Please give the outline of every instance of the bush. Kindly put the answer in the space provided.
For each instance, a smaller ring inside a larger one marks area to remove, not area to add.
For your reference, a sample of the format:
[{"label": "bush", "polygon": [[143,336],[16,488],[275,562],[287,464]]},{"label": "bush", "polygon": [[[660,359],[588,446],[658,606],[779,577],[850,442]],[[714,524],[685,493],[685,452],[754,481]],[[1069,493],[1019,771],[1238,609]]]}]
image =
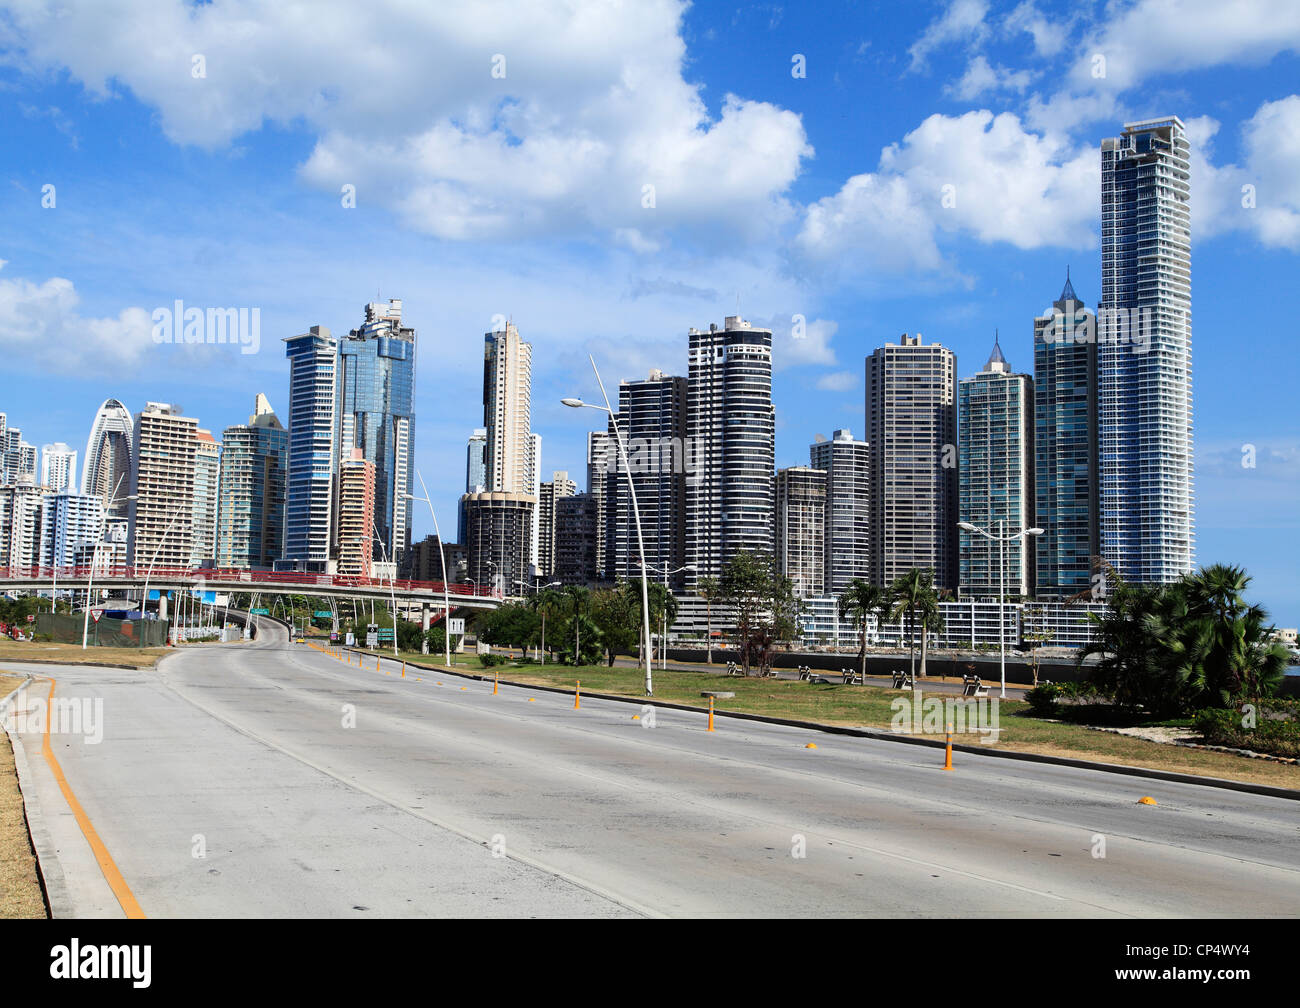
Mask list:
[{"label": "bush", "polygon": [[1244,749],[1289,758],[1300,758],[1300,703],[1293,701],[1265,700],[1253,706],[1254,727],[1249,727],[1248,713],[1252,706],[1248,704],[1236,709],[1210,709],[1199,712],[1195,720],[1195,728],[1207,744]]},{"label": "bush", "polygon": [[1037,717],[1049,718],[1056,717],[1058,713],[1058,702],[1061,695],[1062,688],[1061,684],[1043,684],[1026,691],[1024,699],[1029,705],[1032,714]]},{"label": "bush", "polygon": [[507,662],[506,656],[489,653],[478,656],[482,667],[489,668],[496,666],[503,665]]}]

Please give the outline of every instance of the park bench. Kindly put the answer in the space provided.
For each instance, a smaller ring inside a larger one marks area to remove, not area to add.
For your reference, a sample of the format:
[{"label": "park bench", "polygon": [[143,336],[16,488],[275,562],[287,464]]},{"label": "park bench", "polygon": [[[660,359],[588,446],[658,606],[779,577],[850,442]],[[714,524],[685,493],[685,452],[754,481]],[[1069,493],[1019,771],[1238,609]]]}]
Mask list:
[{"label": "park bench", "polygon": [[729,661],[727,664],[727,676],[741,676],[742,671],[737,663],[733,661]]},{"label": "park bench", "polygon": [[848,669],[842,669],[843,684],[863,684],[861,673]]},{"label": "park bench", "polygon": [[798,679],[805,682],[808,678],[811,671],[810,667],[801,665],[798,668]]},{"label": "park bench", "polygon": [[982,697],[987,695],[987,687],[984,686],[980,678],[977,674],[968,673],[963,675],[963,697]]},{"label": "park bench", "polygon": [[909,688],[914,685],[910,675],[906,671],[896,670],[892,676],[892,688],[897,689]]}]

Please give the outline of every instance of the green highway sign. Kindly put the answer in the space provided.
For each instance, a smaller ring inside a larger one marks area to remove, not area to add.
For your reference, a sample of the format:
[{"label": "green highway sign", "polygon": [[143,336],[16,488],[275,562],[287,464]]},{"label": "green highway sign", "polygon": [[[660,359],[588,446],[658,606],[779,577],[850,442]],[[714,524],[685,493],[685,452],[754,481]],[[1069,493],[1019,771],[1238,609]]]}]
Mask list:
[{"label": "green highway sign", "polygon": [[326,610],[322,611],[315,611],[313,614],[313,618],[326,619],[332,618],[333,614],[332,611]]},{"label": "green highway sign", "polygon": [[268,616],[270,615],[269,610],[265,608],[254,608],[249,610],[251,615]]},{"label": "green highway sign", "polygon": [[390,628],[378,628],[377,635],[378,640],[391,642],[393,639],[393,628],[389,627]]}]

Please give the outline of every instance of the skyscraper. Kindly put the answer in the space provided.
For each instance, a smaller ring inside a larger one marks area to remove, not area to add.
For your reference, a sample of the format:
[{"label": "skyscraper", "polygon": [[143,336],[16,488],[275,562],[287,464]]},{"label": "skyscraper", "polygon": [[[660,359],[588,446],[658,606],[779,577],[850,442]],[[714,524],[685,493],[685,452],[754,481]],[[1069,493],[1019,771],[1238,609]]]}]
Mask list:
[{"label": "skyscraper", "polygon": [[903,334],[898,344],[888,343],[866,359],[866,436],[872,450],[872,582],[883,587],[913,569],[933,570],[936,586],[955,589],[957,582],[957,426],[955,384],[955,354],[939,344],[924,345],[919,334]]},{"label": "skyscraper", "polygon": [[355,448],[375,467],[374,514],[377,534],[383,544],[371,543],[375,560],[384,555],[399,561],[410,543],[410,501],[406,495],[412,492],[415,427],[414,401],[416,330],[402,323],[402,300],[390,299],[387,304],[371,303],[365,306],[365,322],[338,343],[337,441],[341,459],[350,459]]},{"label": "skyscraper", "polygon": [[333,538],[334,496],[338,456],[336,442],[336,376],[337,342],[326,327],[313,325],[307,333],[285,339],[287,357],[290,361],[288,470],[284,535],[284,558],[299,569],[324,573],[329,568]]},{"label": "skyscraper", "polygon": [[533,481],[530,477],[531,439],[531,367],[532,345],[522,341],[513,323],[507,323],[505,330],[485,334],[483,400],[486,437],[484,456],[487,489],[494,492],[529,493]]},{"label": "skyscraper", "polygon": [[609,473],[616,470],[617,446],[611,424],[607,422],[607,430],[589,432],[587,436],[587,493],[593,498],[596,511],[596,571],[595,578],[605,577],[606,480]]},{"label": "skyscraper", "polygon": [[868,442],[854,440],[849,429],[834,430],[831,441],[822,440],[810,445],[811,468],[825,472],[824,561],[824,593],[839,595],[856,579],[871,580],[871,451]]},{"label": "skyscraper", "polygon": [[775,418],[772,402],[772,333],[733,316],[725,319],[723,330],[712,324],[707,332],[689,330],[688,434],[694,466],[687,479],[686,562],[697,568],[687,574],[686,585],[692,588],[702,577],[718,577],[740,551],[773,556],[775,494],[774,490]]},{"label": "skyscraper", "polygon": [[540,541],[539,550],[539,577],[554,577],[556,564],[555,550],[556,536],[556,525],[559,500],[577,494],[577,483],[569,478],[567,471],[555,471],[551,482],[541,485],[537,511]]},{"label": "skyscraper", "polygon": [[[469,494],[480,492],[486,489],[486,480],[485,455],[487,432],[485,428],[476,428],[468,439],[466,455],[466,475],[464,493]],[[464,545],[466,533],[466,519],[464,507],[458,503],[458,542]]]},{"label": "skyscraper", "polygon": [[593,495],[589,493],[559,498],[556,502],[555,535],[555,564],[549,575],[565,584],[586,584],[597,578],[597,505]]},{"label": "skyscraper", "polygon": [[103,503],[98,496],[64,493],[50,493],[41,500],[41,534],[40,563],[44,566],[66,567],[76,565],[79,550],[98,541],[102,532],[103,518]]},{"label": "skyscraper", "polygon": [[[1030,376],[1012,373],[996,340],[984,371],[961,380],[958,388],[960,443],[959,504],[960,521],[971,523],[995,535],[1014,534],[1033,526],[1033,391]],[[1001,546],[986,537],[960,530],[959,588],[963,594],[980,598],[997,597],[1003,585],[1007,595],[1030,596],[1034,591],[1033,542],[1028,536]]]},{"label": "skyscraper", "polygon": [[41,484],[48,487],[53,493],[75,493],[77,474],[76,467],[77,453],[64,442],[43,445],[41,452]]},{"label": "skyscraper", "polygon": [[[675,570],[685,563],[686,489],[688,471],[695,462],[688,452],[687,425],[688,383],[684,377],[666,375],[653,369],[647,379],[620,383],[618,421],[626,446],[639,509],[646,561],[651,568]],[[604,540],[606,551],[604,570],[607,579],[636,579],[640,574],[636,525],[621,454],[615,449],[606,456],[611,467],[605,474]],[[669,574],[669,588],[680,589],[684,572]],[[650,572],[653,579],[662,580],[663,575]]]},{"label": "skyscraper", "polygon": [[196,444],[194,490],[194,526],[191,564],[196,567],[215,558],[221,446],[213,437],[211,432],[200,428],[196,430]]},{"label": "skyscraper", "polygon": [[376,523],[376,493],[377,471],[374,463],[366,457],[362,448],[352,448],[350,457],[340,462],[337,544],[337,574],[370,577],[374,558],[374,530]]},{"label": "skyscraper", "polygon": [[[541,438],[531,430],[531,344],[522,341],[514,324],[507,321],[504,330],[485,334],[483,395],[484,427],[486,431],[484,458],[487,494],[505,494],[490,505],[479,493],[469,493],[466,506],[478,506],[480,513],[477,519],[466,510],[466,544],[470,546],[471,568],[475,565],[474,539],[477,534],[480,545],[496,556],[503,547],[483,538],[512,528],[518,512],[526,510],[527,532],[521,535],[509,534],[509,543],[527,551],[508,564],[515,574],[502,590],[515,592],[514,579],[530,583],[539,560],[538,495],[540,490]],[[497,521],[505,512],[511,512],[507,522]]]},{"label": "skyscraper", "polygon": [[1097,364],[1096,319],[1077,296],[1067,274],[1065,286],[1053,309],[1034,320],[1034,390],[1035,524],[1045,531],[1034,543],[1037,598],[1069,598],[1090,587],[1093,557],[1099,553],[1097,426]]},{"label": "skyscraper", "polygon": [[49,494],[47,489],[31,482],[0,485],[0,568],[26,569],[39,565],[41,561],[42,504]]},{"label": "skyscraper", "polygon": [[776,506],[775,547],[779,572],[790,580],[796,598],[825,594],[825,525],[827,510],[827,474],[823,470],[806,467],[790,467],[776,471]]},{"label": "skyscraper", "polygon": [[217,567],[238,568],[269,568],[282,556],[288,441],[288,434],[272,410],[266,396],[258,393],[254,411],[247,423],[226,428],[222,436],[216,545]]},{"label": "skyscraper", "polygon": [[1194,519],[1190,263],[1189,146],[1183,124],[1176,116],[1126,124],[1122,135],[1101,141],[1102,295],[1098,318],[1098,395],[1101,553],[1128,581],[1139,583],[1167,583],[1192,570],[1195,556]]},{"label": "skyscraper", "polygon": [[178,568],[187,569],[192,565],[194,543],[195,479],[198,440],[196,419],[183,416],[180,406],[150,402],[135,418],[132,456],[135,461],[130,489],[128,532],[130,563],[137,567]]},{"label": "skyscraper", "polygon": [[[37,448],[24,440],[20,429],[0,422],[0,483],[5,484],[21,483],[32,484],[36,482],[38,458]],[[5,415],[0,413],[0,421],[5,420]]]},{"label": "skyscraper", "polygon": [[487,491],[464,496],[467,518],[467,546],[469,576],[478,585],[513,594],[520,593],[516,582],[531,583],[532,573],[527,559],[531,554],[531,538],[536,500],[528,495],[506,492]]},{"label": "skyscraper", "polygon": [[128,510],[126,500],[134,458],[133,453],[134,425],[131,415],[123,403],[115,399],[106,399],[97,411],[92,424],[83,461],[81,487],[82,493],[98,495],[103,501],[110,514],[124,517]]}]

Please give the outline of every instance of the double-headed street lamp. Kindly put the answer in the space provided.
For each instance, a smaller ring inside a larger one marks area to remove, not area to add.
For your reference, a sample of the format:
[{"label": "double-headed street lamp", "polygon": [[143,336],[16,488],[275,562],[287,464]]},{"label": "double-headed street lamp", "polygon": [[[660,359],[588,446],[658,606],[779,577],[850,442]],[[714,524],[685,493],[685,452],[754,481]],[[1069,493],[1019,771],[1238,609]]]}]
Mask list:
[{"label": "double-headed street lamp", "polygon": [[[685,571],[695,571],[699,568],[694,564],[687,564],[670,570],[666,564],[661,568],[651,565],[645,569],[663,576],[663,585],[666,594],[668,589],[668,576]],[[661,665],[661,670],[666,670],[667,624],[667,605],[665,604],[662,615],[662,629],[660,641]]]},{"label": "double-headed street lamp", "polygon": [[[119,476],[113,497],[101,513],[98,534],[92,552],[87,591],[86,608],[83,618],[83,651],[88,647],[88,633],[94,573],[98,558],[98,553],[106,529],[109,511],[116,507],[119,501],[137,501],[137,495],[130,495],[120,498],[116,496],[123,477]],[[142,598],[141,609],[141,620],[143,625],[145,603]],[[52,613],[56,612],[56,606],[52,600]],[[55,601],[57,598],[57,581],[55,581]],[[75,594],[72,601],[75,603]]]},{"label": "double-headed street lamp", "polygon": [[[545,631],[546,611],[542,607],[541,612],[542,621],[541,632],[541,646],[539,656],[541,664],[544,665],[546,652],[545,647]],[[542,590],[561,585],[561,582],[557,580],[546,584],[533,586],[534,594],[535,600]],[[527,588],[529,587],[525,582],[516,580],[515,584]]]},{"label": "double-headed street lamp", "polygon": [[999,544],[999,571],[1000,583],[999,606],[1000,665],[1001,675],[1001,698],[1006,699],[1005,648],[1005,546],[1007,542],[1020,540],[1029,536],[1041,536],[1045,531],[1039,527],[1024,529],[1008,535],[1005,531],[1005,520],[999,519],[999,534],[995,535],[968,522],[957,523],[959,528],[969,533],[980,535]]},{"label": "double-headed street lamp", "polygon": [[417,470],[417,474],[424,494],[422,498],[409,493],[405,494],[406,498],[416,500],[422,499],[428,505],[439,545],[440,566],[442,577],[444,600],[444,625],[445,661],[448,668],[452,665],[450,655],[450,607],[445,556],[445,543],[441,536],[433,506],[424,480]]},{"label": "double-headed street lamp", "polygon": [[646,696],[653,696],[652,665],[650,654],[650,625],[647,576],[643,536],[628,449],[621,429],[617,421],[617,416],[613,410],[593,357],[588,355],[606,406],[587,403],[578,398],[569,397],[561,400],[564,405],[574,408],[592,408],[606,412],[615,431],[617,446],[622,457],[629,490],[636,530],[642,587],[645,679]]}]

